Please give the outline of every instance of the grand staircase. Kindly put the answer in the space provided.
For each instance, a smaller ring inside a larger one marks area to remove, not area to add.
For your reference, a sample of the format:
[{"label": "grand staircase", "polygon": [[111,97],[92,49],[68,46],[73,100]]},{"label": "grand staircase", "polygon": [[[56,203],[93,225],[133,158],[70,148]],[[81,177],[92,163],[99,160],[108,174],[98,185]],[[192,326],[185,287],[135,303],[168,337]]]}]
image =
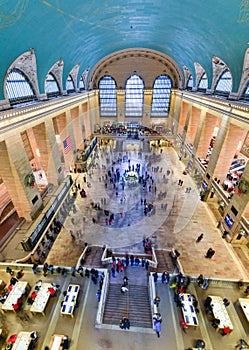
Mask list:
[{"label": "grand staircase", "polygon": [[128,318],[130,322],[131,327],[135,327],[152,328],[151,312],[150,303],[148,292],[148,287],[141,285],[129,285],[128,287],[129,291],[125,293],[121,293],[120,286],[116,284],[110,284],[109,289],[107,295],[104,313],[103,322],[105,324],[110,324],[119,326],[120,321],[124,316]]},{"label": "grand staircase", "polygon": [[169,254],[169,251],[165,250],[155,250],[156,255],[158,264],[157,267],[157,272],[161,272],[166,271],[169,273],[174,273],[172,272],[178,273],[178,269],[177,271],[176,268],[173,264],[172,260]]}]

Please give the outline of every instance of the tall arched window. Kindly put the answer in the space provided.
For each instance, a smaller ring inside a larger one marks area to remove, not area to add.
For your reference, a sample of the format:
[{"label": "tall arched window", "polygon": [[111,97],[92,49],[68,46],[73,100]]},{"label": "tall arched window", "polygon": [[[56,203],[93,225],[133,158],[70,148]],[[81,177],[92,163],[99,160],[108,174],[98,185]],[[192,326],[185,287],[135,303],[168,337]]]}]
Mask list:
[{"label": "tall arched window", "polygon": [[208,87],[208,83],[207,74],[205,73],[204,72],[199,83],[198,88],[197,90],[200,91],[206,91],[206,90]]},{"label": "tall arched window", "polygon": [[50,97],[61,95],[60,94],[59,87],[57,82],[53,75],[50,73],[46,76],[45,85],[45,92],[49,98]]},{"label": "tall arched window", "polygon": [[117,113],[117,104],[116,99],[117,101],[116,92],[116,84],[114,80],[111,76],[106,76],[102,78],[101,78],[99,82],[99,98],[100,112],[100,116],[105,116],[116,117]]},{"label": "tall arched window", "polygon": [[243,93],[241,97],[243,100],[243,98],[247,100],[249,100],[249,82],[246,88],[245,88]]},{"label": "tall arched window", "polygon": [[229,70],[227,70],[223,72],[218,81],[214,90],[215,95],[216,94],[227,95],[231,92],[232,88],[232,78],[231,74]]},{"label": "tall arched window", "polygon": [[125,116],[128,117],[142,117],[143,109],[143,104],[144,96],[143,98],[144,87],[144,83],[142,79],[137,75],[133,75],[127,80],[126,85],[126,89],[125,112]]},{"label": "tall arched window", "polygon": [[170,95],[172,86],[172,82],[170,78],[166,75],[162,75],[155,79],[155,80],[153,88],[152,103],[151,112],[151,116],[158,117],[162,116],[163,117],[167,116],[168,114],[170,102]]},{"label": "tall arched window", "polygon": [[194,76],[190,75],[187,83],[187,88],[188,90],[192,90],[193,86],[193,77]]},{"label": "tall arched window", "polygon": [[80,91],[81,91],[85,90],[85,86],[83,76],[81,76],[80,79],[79,83],[79,87]]},{"label": "tall arched window", "polygon": [[35,100],[37,99],[35,94],[31,83],[28,78],[24,75],[24,73],[19,70],[15,68],[10,71],[10,72],[7,77],[6,86],[6,91],[8,99],[9,99],[10,105],[13,105],[22,103]]},{"label": "tall arched window", "polygon": [[75,92],[75,89],[73,80],[71,76],[72,75],[68,75],[66,82],[66,89],[68,93]]}]

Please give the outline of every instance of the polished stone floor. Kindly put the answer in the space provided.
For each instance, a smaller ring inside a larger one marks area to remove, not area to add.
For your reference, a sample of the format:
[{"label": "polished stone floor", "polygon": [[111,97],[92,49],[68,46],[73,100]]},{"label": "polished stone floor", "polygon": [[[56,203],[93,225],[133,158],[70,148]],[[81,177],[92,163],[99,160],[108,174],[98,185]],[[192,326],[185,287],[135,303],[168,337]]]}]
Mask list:
[{"label": "polished stone floor", "polygon": [[[64,279],[60,276],[49,276],[45,279],[56,279],[63,291],[68,283],[77,281],[81,286],[81,291],[79,307],[73,319],[63,318],[59,315],[60,293],[56,304],[52,300],[44,317],[32,317],[32,322],[16,324],[15,315],[5,315],[10,333],[36,327],[40,333],[40,339],[37,348],[43,350],[53,333],[67,333],[72,340],[70,348],[76,350],[86,349],[93,350],[112,349],[135,350],[146,349],[183,350],[194,345],[196,339],[201,338],[206,341],[207,350],[232,350],[240,337],[248,338],[249,326],[241,314],[237,301],[244,294],[233,284],[225,280],[249,280],[247,250],[232,246],[223,239],[217,225],[217,219],[206,203],[200,201],[199,190],[189,175],[183,175],[184,166],[172,148],[163,148],[162,153],[158,150],[147,153],[138,151],[137,144],[131,141],[124,152],[115,152],[115,148],[108,145],[101,147],[92,169],[86,176],[87,182],[84,182],[84,174],[72,174],[76,184],[85,189],[88,198],[83,198],[78,194],[75,202],[76,212],[70,211],[70,216],[62,218],[64,226],[47,258],[48,264],[74,266],[86,244],[107,245],[112,248],[123,250],[133,245],[142,248],[142,239],[149,236],[157,248],[164,249],[176,248],[180,253],[179,261],[185,274],[196,276],[201,273],[210,278],[219,279],[223,281],[212,284],[206,292],[192,283],[189,290],[197,296],[200,304],[199,325],[197,329],[188,328],[186,335],[180,328],[180,313],[173,301],[172,290],[158,282],[156,289],[161,298],[160,308],[163,319],[161,337],[157,338],[154,333],[134,330],[126,331],[108,330],[94,327],[97,308],[96,294],[97,288],[86,278],[68,276]],[[203,301],[208,293],[230,298],[231,304],[228,311],[236,329],[228,336],[223,337],[213,330],[203,310]],[[125,184],[124,191],[121,184],[115,188],[106,176],[111,167],[118,168],[122,174],[128,167],[139,163],[142,171],[152,177],[153,183],[148,183],[145,187],[135,184]],[[95,204],[115,215],[111,225],[106,225],[106,214],[93,208]],[[145,216],[141,199],[153,204],[154,212],[150,215]],[[14,249],[10,241],[1,254],[8,257],[8,252],[14,256]],[[212,259],[205,259],[206,250],[211,247],[216,251]],[[25,277],[32,285],[39,277],[27,272]],[[199,243],[194,242],[200,233],[204,233],[204,239]],[[13,239],[16,249],[20,250],[17,238]],[[9,278],[2,269],[3,280]],[[74,233],[76,239],[71,239],[70,230]],[[183,186],[178,185],[179,178],[183,180]],[[191,186],[190,192],[185,191]]]},{"label": "polished stone floor", "polygon": [[[155,150],[155,155],[151,154],[143,154],[139,157],[136,151],[127,153],[130,164],[140,163],[145,165],[149,175],[153,177],[154,183],[151,187],[151,192],[147,189],[143,190],[141,186],[126,186],[123,192],[121,185],[116,189],[105,178],[105,174],[112,165],[112,161],[119,159],[120,153],[116,153],[108,146],[99,152],[99,157],[96,161],[96,168],[92,169],[91,176],[87,175],[87,183],[83,182],[84,174],[73,174],[76,183],[85,189],[88,198],[81,198],[78,193],[76,201],[76,213],[71,213],[70,217],[65,218],[64,227],[50,253],[47,260],[54,265],[63,264],[75,264],[77,257],[71,252],[80,250],[85,241],[90,244],[105,245],[116,248],[129,246],[142,241],[143,237],[155,237],[157,247],[163,249],[177,248],[181,255],[179,260],[185,273],[194,276],[200,273],[213,278],[236,279],[249,279],[247,252],[242,249],[241,253],[245,259],[239,259],[233,247],[223,239],[220,231],[217,227],[217,220],[206,203],[200,201],[199,190],[189,175],[183,175],[184,166],[178,159],[177,155],[172,148],[163,148],[163,154]],[[91,203],[99,203],[101,207],[114,213],[114,222],[110,225],[106,225],[104,215],[99,215],[97,210],[92,208]],[[156,213],[145,217],[141,203],[141,198],[153,203]],[[205,259],[205,253],[211,246],[216,252],[212,259]],[[77,230],[83,231],[74,242],[71,238],[70,229],[76,234]],[[128,161],[114,166],[124,170],[128,168]],[[195,242],[200,233],[204,233],[204,239],[199,243]],[[183,186],[178,185],[178,179],[183,179]],[[187,187],[191,187],[190,193],[186,193]],[[167,203],[167,209],[161,208]],[[152,171],[159,167],[159,172]],[[95,218],[96,224],[91,219]],[[151,155],[152,161],[148,160]],[[104,187],[107,181],[107,188]],[[122,210],[122,217],[119,215]]]}]

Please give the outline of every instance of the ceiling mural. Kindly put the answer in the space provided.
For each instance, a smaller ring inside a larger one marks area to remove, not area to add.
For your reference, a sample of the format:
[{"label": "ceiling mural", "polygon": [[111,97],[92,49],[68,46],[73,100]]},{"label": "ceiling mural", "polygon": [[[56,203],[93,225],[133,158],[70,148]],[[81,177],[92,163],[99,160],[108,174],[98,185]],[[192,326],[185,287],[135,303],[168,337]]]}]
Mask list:
[{"label": "ceiling mural", "polygon": [[[184,66],[188,68],[191,74],[195,75],[195,69],[194,62],[198,62],[206,72],[208,77],[212,77],[212,57],[216,56],[223,60],[229,68],[233,77],[233,89],[237,91],[239,86],[245,52],[248,47],[249,37],[249,0],[211,0],[207,1],[193,0],[169,0],[165,1],[143,0],[46,0],[0,0],[0,44],[1,48],[0,63],[0,78],[3,82],[8,68],[22,54],[33,48],[36,54],[38,79],[40,92],[44,93],[44,80],[51,66],[61,58],[64,62],[63,73],[63,86],[65,86],[66,78],[75,65],[80,65],[78,78],[89,67],[90,72],[100,60],[121,50],[141,48],[158,51],[172,59],[183,70]],[[0,91],[0,99],[3,98],[3,91]]]}]

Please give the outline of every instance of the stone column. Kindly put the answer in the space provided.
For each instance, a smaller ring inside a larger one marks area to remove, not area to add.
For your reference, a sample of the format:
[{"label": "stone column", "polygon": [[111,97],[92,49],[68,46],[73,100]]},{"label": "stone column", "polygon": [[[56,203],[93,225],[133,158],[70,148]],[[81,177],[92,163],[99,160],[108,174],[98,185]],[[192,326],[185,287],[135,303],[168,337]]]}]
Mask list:
[{"label": "stone column", "polygon": [[232,124],[229,124],[227,128],[227,132],[220,152],[218,161],[214,172],[214,176],[223,181],[225,180],[230,167],[236,153],[237,148],[239,143],[245,136],[245,130],[240,127],[237,126]]},{"label": "stone column", "polygon": [[19,217],[23,217],[28,221],[32,221],[32,218],[43,204],[36,184],[32,182],[32,172],[28,158],[26,154],[20,133],[10,136],[6,141],[0,143],[1,176],[7,189]]},{"label": "stone column", "polygon": [[170,111],[169,116],[170,114],[170,118],[172,121],[172,131],[175,136],[179,133],[178,126],[179,128],[179,123],[181,112],[181,108],[182,104],[181,103],[181,99],[178,95],[174,94],[174,100],[175,98],[174,104],[174,108],[173,110],[170,106]]},{"label": "stone column", "polygon": [[210,190],[211,185],[211,181],[212,179],[215,175],[216,168],[220,155],[225,139],[226,138],[229,126],[229,118],[227,115],[223,115],[221,121],[219,128],[219,130],[215,141],[211,156],[210,157],[206,172],[206,178],[208,182],[208,190]]},{"label": "stone column", "polygon": [[83,104],[80,104],[79,107],[79,125],[80,123],[79,128],[80,128],[79,132],[81,140],[82,140],[80,145],[80,149],[84,149],[84,144],[83,140],[85,139],[85,128],[83,114]]},{"label": "stone column", "polygon": [[200,113],[201,113],[200,109],[193,107],[190,115],[187,132],[187,141],[184,143],[189,143],[193,145],[198,127],[200,118]]},{"label": "stone column", "polygon": [[196,163],[197,162],[198,162],[196,158],[196,151],[198,147],[200,139],[203,126],[205,118],[206,118],[206,109],[201,109],[200,114],[198,120],[198,124],[194,140],[193,144],[192,155],[193,163],[192,168],[192,172],[195,171]]},{"label": "stone column", "polygon": [[83,140],[82,139],[82,130],[80,122],[79,113],[79,106],[76,107],[70,110],[71,119],[73,135],[74,136],[75,146],[78,150]]},{"label": "stone column", "polygon": [[[44,167],[48,168],[47,169],[47,175],[48,183],[54,184],[55,186],[61,183],[64,178],[64,175],[62,170],[61,157],[61,152],[56,141],[56,138],[53,121],[50,118],[45,120],[45,129],[44,133],[45,141],[41,148],[40,152],[42,152],[41,157],[43,160]],[[42,140],[40,140],[38,145],[42,144]],[[47,165],[44,163],[47,158]],[[38,138],[43,138],[41,134]]]},{"label": "stone column", "polygon": [[188,138],[187,140],[187,135],[189,123],[192,112],[192,104],[190,103],[189,102],[188,109],[186,117],[185,122],[183,129],[182,142],[180,153],[181,156],[184,148],[184,145],[189,143]]},{"label": "stone column", "polygon": [[207,155],[209,145],[214,132],[214,128],[219,124],[220,120],[218,120],[218,118],[211,114],[207,113],[206,113],[205,117],[201,131],[201,133],[199,139],[198,146],[196,150],[196,153],[198,157],[203,158],[205,159]]}]

